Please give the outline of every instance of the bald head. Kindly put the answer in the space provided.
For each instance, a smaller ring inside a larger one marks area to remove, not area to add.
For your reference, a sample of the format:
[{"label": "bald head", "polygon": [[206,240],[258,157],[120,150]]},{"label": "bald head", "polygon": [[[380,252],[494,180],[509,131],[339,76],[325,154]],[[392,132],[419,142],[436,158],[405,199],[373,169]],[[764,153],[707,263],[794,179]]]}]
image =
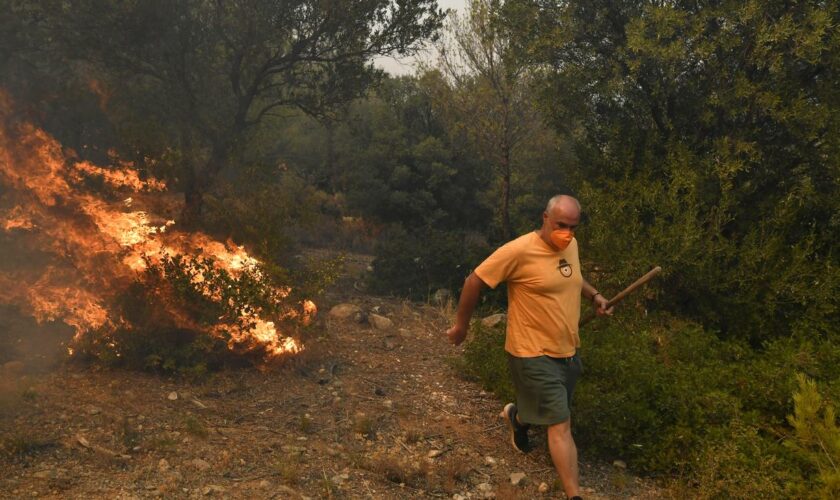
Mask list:
[{"label": "bald head", "polygon": [[560,207],[565,212],[571,210],[575,210],[579,213],[581,210],[581,206],[578,200],[571,196],[562,194],[553,196],[547,203],[545,211],[551,213],[555,206],[560,205]]}]

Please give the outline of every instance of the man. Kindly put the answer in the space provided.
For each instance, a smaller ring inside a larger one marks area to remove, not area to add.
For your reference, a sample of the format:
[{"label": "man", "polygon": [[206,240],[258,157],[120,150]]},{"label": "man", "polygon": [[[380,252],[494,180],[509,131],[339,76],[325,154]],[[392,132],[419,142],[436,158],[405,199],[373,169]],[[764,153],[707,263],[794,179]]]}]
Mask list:
[{"label": "man", "polygon": [[509,423],[513,447],[522,452],[529,451],[527,430],[531,424],[547,426],[548,444],[553,463],[563,483],[567,498],[579,498],[577,451],[571,432],[570,405],[575,384],[582,367],[576,350],[580,346],[578,331],[581,296],[592,302],[598,314],[612,314],[612,308],[606,309],[608,300],[581,276],[577,242],[574,235],[580,221],[581,208],[577,199],[566,195],[557,195],[550,199],[542,218],[542,227],[500,247],[467,277],[459,302],[455,324],[446,332],[451,343],[458,345],[465,339],[471,317],[482,289],[488,286],[494,289],[501,281],[508,284],[508,311],[505,347],[516,392],[516,404],[508,403],[501,414]]}]

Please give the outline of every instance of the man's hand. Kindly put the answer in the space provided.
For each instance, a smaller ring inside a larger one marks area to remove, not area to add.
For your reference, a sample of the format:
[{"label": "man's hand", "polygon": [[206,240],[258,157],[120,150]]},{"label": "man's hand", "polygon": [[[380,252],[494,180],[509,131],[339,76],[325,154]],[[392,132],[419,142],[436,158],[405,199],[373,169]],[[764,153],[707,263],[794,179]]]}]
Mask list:
[{"label": "man's hand", "polygon": [[446,332],[449,342],[457,346],[461,344],[465,340],[467,333],[467,327],[456,325],[453,326]]},{"label": "man's hand", "polygon": [[610,316],[613,315],[614,307],[607,309],[607,305],[609,301],[601,294],[597,294],[592,300],[596,311],[596,314],[600,316],[606,315]]}]

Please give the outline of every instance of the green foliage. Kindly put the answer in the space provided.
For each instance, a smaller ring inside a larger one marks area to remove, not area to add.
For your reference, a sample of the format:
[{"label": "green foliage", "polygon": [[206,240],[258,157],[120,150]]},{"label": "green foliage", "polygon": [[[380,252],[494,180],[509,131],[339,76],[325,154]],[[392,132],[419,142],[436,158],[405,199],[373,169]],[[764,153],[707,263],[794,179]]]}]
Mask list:
[{"label": "green foliage", "polygon": [[797,374],[798,391],[794,395],[794,414],[787,418],[793,429],[793,434],[784,442],[810,469],[807,484],[814,485],[812,489],[803,489],[804,484],[792,484],[793,496],[827,499],[837,498],[840,494],[840,429],[838,429],[836,415],[833,405],[823,399],[817,388],[817,384],[803,375]]},{"label": "green foliage", "polygon": [[488,251],[486,245],[481,239],[449,232],[430,229],[426,231],[409,232],[398,226],[393,226],[381,234],[375,249],[375,258],[369,284],[372,291],[379,293],[394,293],[418,299],[425,299],[438,288],[458,289],[463,285],[463,281],[470,271]]},{"label": "green foliage", "polygon": [[477,200],[489,181],[488,173],[475,156],[466,151],[446,133],[447,124],[431,99],[432,87],[439,83],[429,77],[418,79],[405,78],[386,80],[378,91],[380,95],[356,102],[350,109],[346,123],[335,134],[335,187],[346,194],[348,211],[382,223],[401,224],[409,231],[430,225],[440,230],[455,230],[487,223],[488,212]]},{"label": "green foliage", "polygon": [[345,254],[339,254],[335,256],[324,258],[316,258],[314,257],[304,258],[302,263],[290,272],[290,282],[295,283],[295,294],[302,297],[320,297],[326,292],[327,288],[333,284],[344,274],[345,268]]},{"label": "green foliage", "polygon": [[235,182],[221,181],[206,199],[207,208],[202,219],[204,224],[215,232],[240,241],[248,241],[254,246],[259,254],[273,260],[285,260],[295,248],[295,230],[313,225],[316,220],[319,207],[315,190],[296,174],[287,170],[277,169],[269,170],[255,166],[239,174]]},{"label": "green foliage", "polygon": [[[556,190],[565,179],[564,170],[573,165],[557,166],[556,150],[560,142],[546,124],[533,96],[533,73],[527,70],[530,64],[529,58],[518,57],[513,48],[515,34],[499,21],[501,3],[489,0],[468,1],[465,14],[449,17],[444,36],[438,44],[438,61],[435,70],[429,72],[428,78],[438,77],[440,81],[432,87],[435,104],[447,124],[447,130],[454,143],[462,144],[480,159],[491,176],[492,182],[483,193],[483,202],[493,209],[493,236],[506,241],[515,236],[512,217],[522,196],[542,194],[545,189]],[[548,198],[557,192],[550,192],[542,200],[538,210],[528,213],[529,224],[533,224]],[[532,174],[550,171],[549,177],[534,179]],[[552,183],[543,182],[550,178]]]},{"label": "green foliage", "polygon": [[[243,148],[262,122],[285,108],[296,107],[318,118],[333,114],[333,109],[361,95],[382,73],[368,63],[375,55],[410,52],[423,40],[434,36],[444,15],[433,0],[408,0],[396,7],[388,0],[320,2],[309,0],[252,0],[242,3],[197,2],[188,0],[137,2],[115,2],[111,0],[86,0],[68,4],[51,0],[36,3],[14,0],[7,6],[14,14],[0,19],[0,65],[14,71],[0,73],[23,96],[30,96],[36,111],[62,114],[52,120],[69,129],[94,130],[97,143],[111,141],[104,149],[117,145],[127,158],[160,160],[172,150],[185,161],[170,163],[169,179],[177,179],[187,202],[182,223],[197,224],[203,208],[203,197],[225,167],[239,167]],[[86,96],[84,105],[62,109],[63,102],[73,102],[74,93]],[[60,89],[59,105],[50,110],[56,89]],[[87,147],[86,138],[76,136],[76,145]],[[81,118],[82,123],[70,121],[70,117]],[[45,82],[31,88],[30,82]]]},{"label": "green foliage", "polygon": [[723,426],[722,433],[726,438],[713,441],[703,448],[696,457],[690,484],[694,487],[687,496],[702,499],[727,498],[749,500],[757,498],[786,498],[785,482],[792,475],[792,464],[786,461],[786,455],[777,441],[760,435],[758,428],[753,425],[747,425],[737,419]]},{"label": "green foliage", "polygon": [[477,321],[470,326],[470,335],[464,351],[465,373],[472,377],[476,377],[486,389],[494,392],[501,401],[514,401],[514,392],[509,373],[507,355],[504,349],[505,336],[504,323],[494,328],[482,327],[481,322]]},{"label": "green foliage", "polygon": [[[592,323],[582,332],[584,373],[576,389],[573,412],[575,438],[581,448],[609,459],[622,458],[634,469],[653,474],[677,474],[692,490],[691,496],[741,498],[806,497],[815,496],[809,485],[816,483],[830,489],[836,480],[838,433],[830,399],[823,401],[812,386],[799,381],[798,393],[795,373],[803,370],[820,375],[834,396],[840,381],[837,339],[791,338],[771,343],[756,351],[745,340],[722,339],[693,322],[659,314],[642,319],[620,315],[607,323]],[[508,376],[502,329],[486,329],[476,322],[464,353],[465,370],[504,400],[511,400],[513,393]],[[778,436],[791,433],[784,447]]]},{"label": "green foliage", "polygon": [[839,204],[840,91],[829,75],[838,71],[840,40],[833,28],[840,20],[840,10],[835,3],[815,2],[650,3],[598,1],[546,2],[509,5],[507,22],[520,36],[520,54],[544,66],[543,102],[558,130],[573,136],[582,171],[575,184],[591,222],[581,239],[588,256],[609,270],[604,279],[618,287],[654,263],[663,266],[661,307],[688,315],[720,333],[749,339],[755,347],[768,339],[794,332],[829,334],[835,327],[840,286],[836,245],[840,233]]}]

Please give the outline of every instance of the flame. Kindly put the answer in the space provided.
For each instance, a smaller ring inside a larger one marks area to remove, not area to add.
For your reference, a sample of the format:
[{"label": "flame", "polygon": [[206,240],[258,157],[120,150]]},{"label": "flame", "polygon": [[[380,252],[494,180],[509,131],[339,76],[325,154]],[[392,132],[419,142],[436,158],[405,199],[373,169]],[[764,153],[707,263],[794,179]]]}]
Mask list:
[{"label": "flame", "polygon": [[[155,208],[166,201],[165,184],[160,180],[141,175],[131,164],[114,158],[112,166],[106,168],[84,161],[76,161],[47,133],[29,123],[13,121],[10,98],[0,90],[0,187],[11,192],[12,206],[0,200],[0,231],[19,237],[22,247],[45,261],[44,265],[18,272],[0,269],[0,302],[16,305],[39,321],[61,321],[74,328],[76,341],[93,332],[107,332],[132,327],[113,308],[112,299],[144,276],[150,265],[156,266],[177,256],[189,265],[210,259],[215,267],[236,278],[246,273],[258,280],[265,280],[259,260],[231,241],[220,242],[204,234],[172,231],[175,221],[155,215]],[[241,352],[264,350],[269,358],[302,351],[304,347],[294,338],[279,331],[275,322],[263,317],[260,308],[245,306],[238,310],[239,318],[204,328],[173,308],[166,311],[175,322],[181,326],[226,339],[229,348]],[[277,320],[297,319],[303,325],[309,324],[317,312],[316,304],[306,299],[297,308],[288,308]],[[197,290],[210,300],[222,301],[221,294],[207,285],[202,274],[195,271],[189,278]],[[270,288],[270,297],[279,303],[293,292],[289,287]],[[102,186],[98,190],[109,190],[107,198],[94,192],[90,185]],[[122,202],[108,201],[117,193],[123,193]]]},{"label": "flame", "polygon": [[2,216],[2,227],[4,231],[9,232],[17,229],[24,230],[32,230],[35,226],[31,219],[24,211],[22,207],[19,204]]}]

